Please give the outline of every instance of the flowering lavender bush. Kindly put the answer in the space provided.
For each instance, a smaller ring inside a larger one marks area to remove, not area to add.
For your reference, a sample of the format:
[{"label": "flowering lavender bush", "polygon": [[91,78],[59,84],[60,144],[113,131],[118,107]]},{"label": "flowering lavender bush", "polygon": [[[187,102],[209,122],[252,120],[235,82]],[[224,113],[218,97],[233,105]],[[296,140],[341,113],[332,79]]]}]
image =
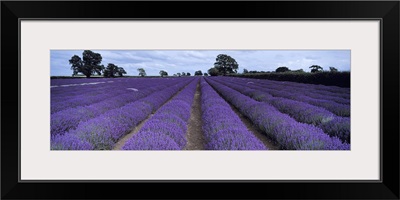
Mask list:
[{"label": "flowering lavender bush", "polygon": [[350,149],[350,145],[346,143],[342,143],[338,137],[330,137],[321,130],[321,129],[311,125],[298,122],[289,116],[280,112],[274,107],[266,103],[258,102],[244,95],[239,92],[219,83],[209,78],[205,79],[218,91],[220,92],[222,96],[236,107],[256,125],[268,135],[280,144],[282,149],[309,150],[346,150]]},{"label": "flowering lavender bush", "polygon": [[70,134],[66,134],[62,135],[57,135],[51,136],[51,149],[54,150],[89,150],[93,149],[93,146],[88,142],[79,138],[74,135]]},{"label": "flowering lavender bush", "polygon": [[[350,117],[350,105],[335,102],[335,101],[323,99],[317,99],[304,95],[311,92],[301,88],[290,89],[278,89],[274,87],[272,88],[267,88],[272,86],[271,85],[265,86],[258,86],[254,84],[245,84],[247,80],[243,80],[229,79],[229,85],[225,84],[226,85],[248,96],[249,96],[258,101],[263,101],[268,102],[274,98],[272,97],[281,97],[302,102],[316,106],[321,107],[329,111],[338,116],[346,117]],[[218,82],[224,84],[224,82],[214,79]],[[346,102],[349,103],[349,99],[346,100]],[[225,81],[227,83],[225,79],[220,79]]]},{"label": "flowering lavender bush", "polygon": [[[247,86],[252,88],[266,91],[275,96],[289,98],[289,97],[285,95],[291,95],[295,94],[300,95],[305,95],[315,99],[320,99],[332,101],[343,104],[350,105],[350,98],[349,89],[344,88],[340,88],[341,93],[337,93],[340,91],[330,92],[325,90],[321,90],[321,87],[311,84],[306,84],[290,82],[274,81],[269,80],[251,79],[251,83],[248,79],[241,79],[226,77],[219,78],[217,79],[225,82],[228,81],[232,83],[240,83]],[[325,89],[331,88],[334,86],[324,86]],[[336,89],[339,87],[333,87]]]},{"label": "flowering lavender bush", "polygon": [[319,127],[324,130],[324,132],[332,136],[335,136],[339,138],[343,141],[349,143],[350,143],[350,118],[346,117],[338,117],[326,123],[322,123]]},{"label": "flowering lavender bush", "polygon": [[187,122],[190,116],[190,105],[192,104],[196,87],[198,82],[198,78],[195,78],[192,82],[169,102],[164,105],[146,122],[138,133],[128,140],[122,148],[124,150],[180,150],[184,148],[186,144],[186,140]]},{"label": "flowering lavender bush", "polygon": [[[350,143],[349,137],[350,131],[350,125],[349,120],[342,120],[342,117],[337,116],[323,108],[315,106],[299,101],[297,101],[280,97],[274,97],[268,93],[253,89],[248,89],[253,87],[249,86],[246,87],[239,84],[231,83],[232,82],[226,83],[217,80],[215,81],[219,83],[229,87],[241,93],[251,97],[257,100],[269,103],[276,108],[281,112],[289,115],[297,121],[300,122],[314,125],[319,127],[327,134],[331,136],[335,136],[339,138],[344,142]],[[239,102],[241,107],[246,107],[246,110],[249,110],[248,105],[252,105],[248,100],[244,100],[241,102]],[[273,94],[282,93],[278,96],[290,96],[281,91],[277,91]]]},{"label": "flowering lavender bush", "polygon": [[209,150],[266,150],[267,148],[253,134],[248,131],[246,126],[242,123],[240,119],[223,99],[202,79],[201,88],[202,95],[201,99],[202,105],[202,111],[203,129],[206,140],[205,148]]},{"label": "flowering lavender bush", "polygon": [[80,122],[75,130],[70,130],[67,134],[73,135],[78,138],[91,144],[93,149],[112,149],[115,144],[122,136],[126,134],[147,117],[154,110],[158,109],[156,106],[164,102],[159,102],[162,100],[166,101],[187,84],[191,80],[187,80],[178,83],[177,87],[170,87],[158,92],[156,92],[147,97],[140,100],[129,103],[126,105],[109,111],[89,120]]},{"label": "flowering lavender bush", "polygon": [[180,148],[174,141],[171,137],[162,133],[158,132],[139,132],[130,139],[122,148],[124,150],[180,150]]},{"label": "flowering lavender bush", "polygon": [[[158,108],[162,102],[166,101],[167,96],[154,95],[150,97],[149,95],[159,91],[168,87],[175,87],[175,89],[181,86],[186,82],[173,81],[171,82],[159,82],[158,84],[159,86],[144,89],[140,92],[126,92],[125,94],[113,97],[102,101],[97,103],[91,104],[87,106],[80,106],[73,108],[68,109],[55,113],[51,115],[51,134],[62,134],[68,131],[68,130],[76,128],[80,122],[83,122],[107,112],[107,111],[121,107],[127,104],[143,98],[142,100],[152,104],[153,108]],[[176,85],[171,85],[172,84],[178,84]]]}]

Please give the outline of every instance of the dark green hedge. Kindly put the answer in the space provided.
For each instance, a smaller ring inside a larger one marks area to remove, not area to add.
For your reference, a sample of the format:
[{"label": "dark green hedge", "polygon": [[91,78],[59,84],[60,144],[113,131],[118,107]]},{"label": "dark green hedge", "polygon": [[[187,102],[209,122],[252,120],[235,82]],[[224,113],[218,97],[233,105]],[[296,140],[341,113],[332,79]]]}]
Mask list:
[{"label": "dark green hedge", "polygon": [[235,74],[230,74],[229,76],[249,78],[264,79],[274,80],[281,81],[289,81],[302,83],[317,84],[332,86],[346,87],[350,87],[350,72],[327,72],[309,73],[287,72],[282,73],[257,73]]}]

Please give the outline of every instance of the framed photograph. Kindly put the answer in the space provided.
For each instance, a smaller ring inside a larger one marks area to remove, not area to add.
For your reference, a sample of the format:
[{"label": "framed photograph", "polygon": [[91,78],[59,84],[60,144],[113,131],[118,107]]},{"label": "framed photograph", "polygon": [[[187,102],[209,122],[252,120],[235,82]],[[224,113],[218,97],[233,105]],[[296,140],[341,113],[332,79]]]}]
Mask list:
[{"label": "framed photograph", "polygon": [[[2,61],[1,199],[76,199],[91,198],[124,199],[233,198],[238,199],[399,199],[399,15],[400,3],[396,1],[295,1],[215,2],[165,1],[153,2],[131,1],[110,2],[106,1],[47,1],[2,1]],[[163,191],[177,188],[180,190],[148,193],[148,190]]]}]

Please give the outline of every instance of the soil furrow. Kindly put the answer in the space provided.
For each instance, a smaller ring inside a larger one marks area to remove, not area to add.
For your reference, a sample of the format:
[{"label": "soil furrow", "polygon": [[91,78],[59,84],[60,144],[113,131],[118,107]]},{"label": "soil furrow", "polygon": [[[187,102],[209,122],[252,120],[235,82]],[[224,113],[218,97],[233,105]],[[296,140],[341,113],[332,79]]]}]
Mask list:
[{"label": "soil furrow", "polygon": [[201,103],[201,99],[200,84],[198,83],[197,85],[195,94],[191,110],[191,114],[188,123],[187,136],[186,134],[187,141],[186,148],[185,146],[184,150],[204,150],[204,137],[202,129],[202,120]]}]

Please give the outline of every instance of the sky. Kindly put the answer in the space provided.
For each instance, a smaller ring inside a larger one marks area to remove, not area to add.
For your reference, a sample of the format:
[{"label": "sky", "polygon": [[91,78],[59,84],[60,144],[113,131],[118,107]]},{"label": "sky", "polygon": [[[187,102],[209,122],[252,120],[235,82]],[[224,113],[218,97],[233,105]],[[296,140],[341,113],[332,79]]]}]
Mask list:
[{"label": "sky", "polygon": [[[119,67],[123,67],[127,73],[126,75],[137,76],[139,72],[136,70],[139,68],[144,68],[148,76],[158,76],[161,69],[167,71],[170,76],[177,73],[188,72],[194,75],[194,72],[200,70],[204,73],[214,65],[216,58],[219,54],[225,54],[230,56],[236,60],[239,65],[238,73],[242,73],[244,68],[250,71],[274,71],[281,66],[285,66],[292,70],[302,69],[307,72],[310,72],[310,65],[319,65],[325,70],[329,70],[329,67],[334,67],[340,71],[350,71],[350,50],[317,50],[313,51],[305,50],[212,50],[91,50],[102,55],[102,63],[105,67],[109,63],[113,63]],[[51,50],[50,55],[50,70],[51,76],[71,76],[72,72],[69,60],[72,56],[77,55],[82,58],[82,54],[83,50]]]}]

